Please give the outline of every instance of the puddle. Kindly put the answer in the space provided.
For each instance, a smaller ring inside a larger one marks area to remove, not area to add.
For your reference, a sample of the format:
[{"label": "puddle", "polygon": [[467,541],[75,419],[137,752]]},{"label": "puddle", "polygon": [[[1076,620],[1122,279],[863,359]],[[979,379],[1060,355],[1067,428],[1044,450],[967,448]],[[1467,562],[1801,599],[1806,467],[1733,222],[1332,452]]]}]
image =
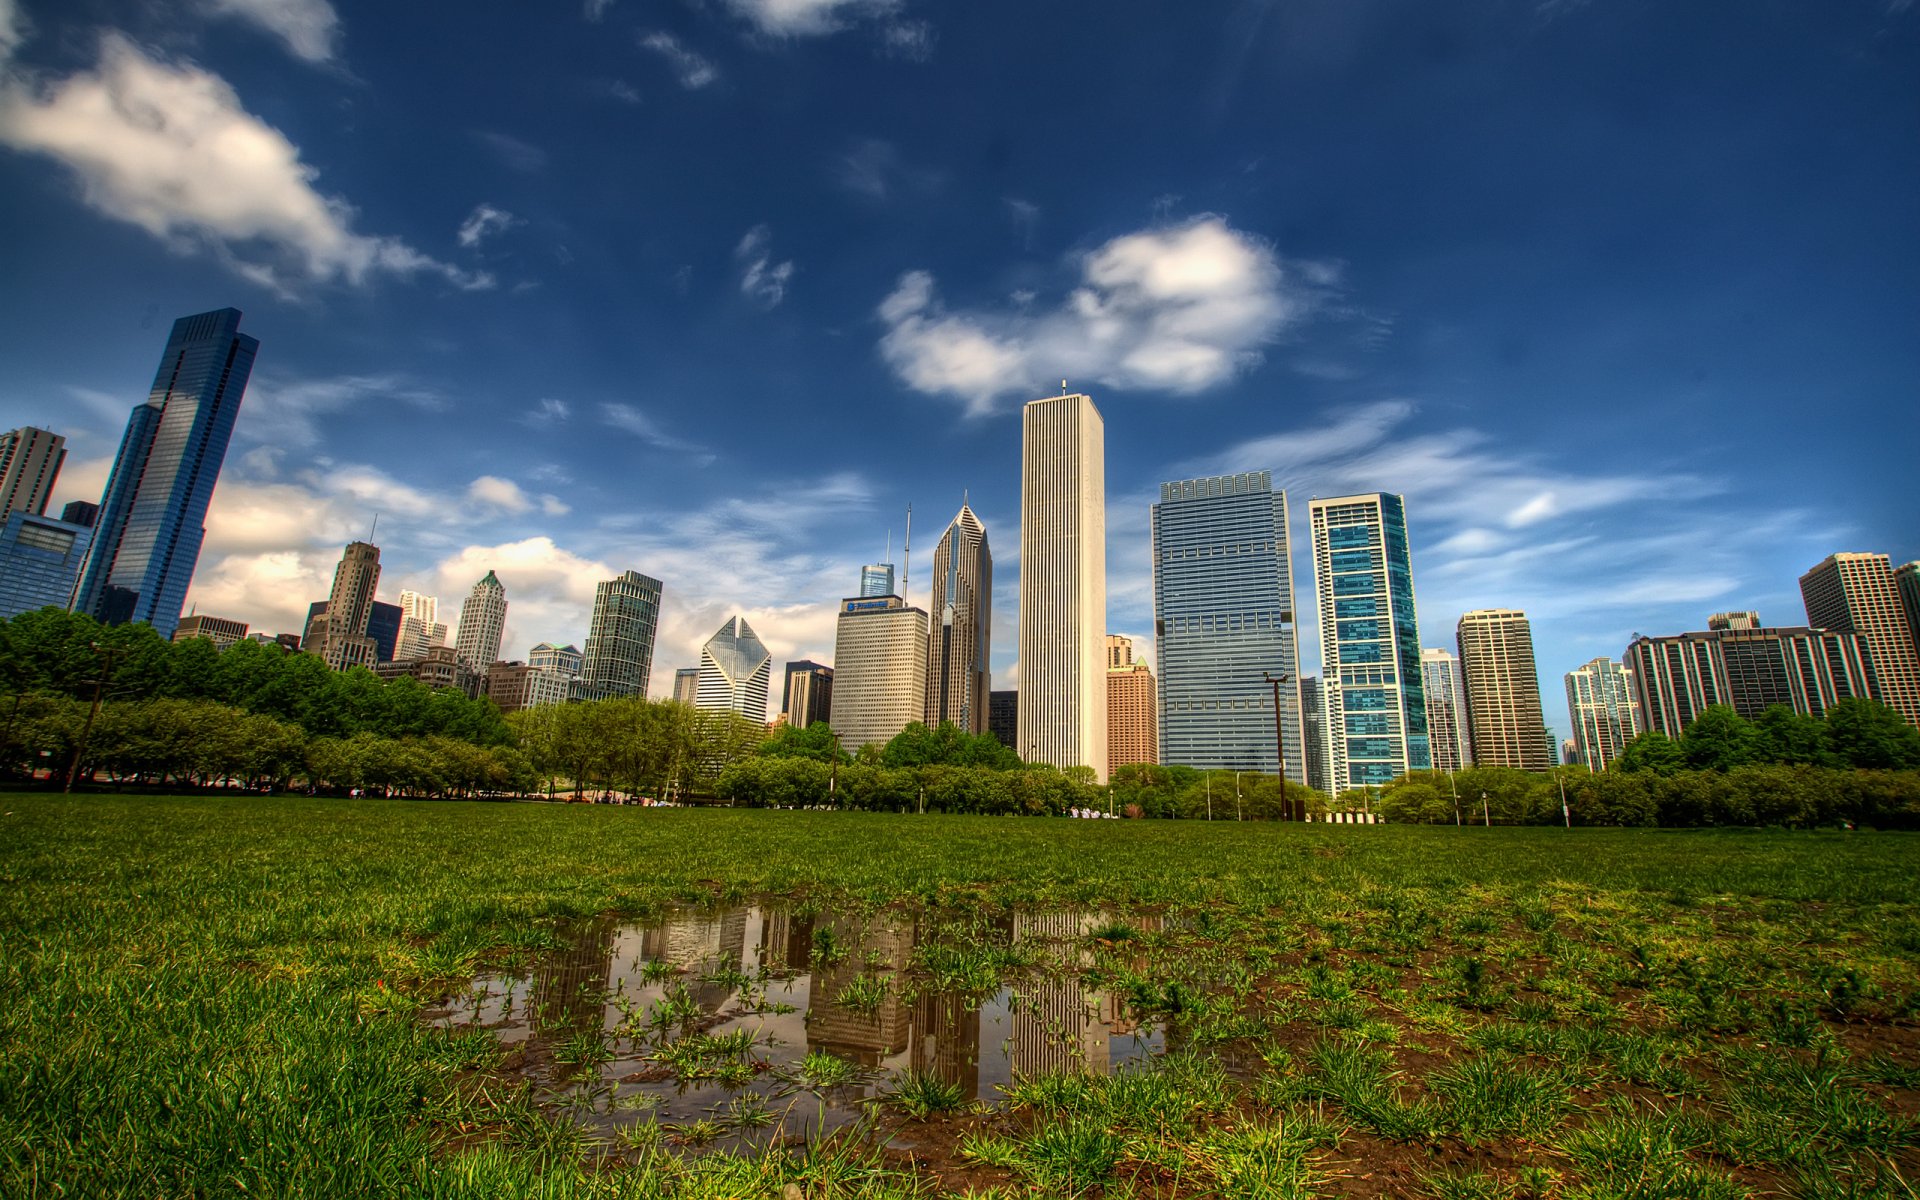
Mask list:
[{"label": "puddle", "polygon": [[1077,978],[1090,957],[1086,933],[1115,923],[1112,914],[1013,914],[985,928],[986,937],[1038,951],[1043,963],[985,994],[936,991],[908,968],[916,946],[952,934],[910,917],[884,914],[866,921],[750,905],[731,908],[678,910],[650,923],[589,922],[561,931],[571,948],[549,955],[524,973],[483,973],[470,988],[422,1014],[442,1029],[483,1029],[520,1050],[516,1072],[531,1081],[539,1104],[563,1111],[608,1142],[639,1145],[656,1138],[691,1148],[736,1148],[827,1134],[867,1115],[873,1101],[910,1072],[938,1079],[966,1101],[1001,1101],[1016,1076],[1065,1071],[1111,1072],[1124,1063],[1162,1053],[1165,1034],[1131,1019],[1119,995],[1090,992]]}]

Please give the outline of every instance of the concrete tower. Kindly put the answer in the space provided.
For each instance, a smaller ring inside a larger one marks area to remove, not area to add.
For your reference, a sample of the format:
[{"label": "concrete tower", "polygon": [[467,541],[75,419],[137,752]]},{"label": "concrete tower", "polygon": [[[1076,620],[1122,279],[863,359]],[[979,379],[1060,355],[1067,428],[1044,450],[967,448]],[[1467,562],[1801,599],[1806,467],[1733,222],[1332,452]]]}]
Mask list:
[{"label": "concrete tower", "polygon": [[1467,714],[1467,706],[1459,660],[1453,652],[1436,648],[1422,649],[1421,662],[1433,769],[1445,772],[1457,771],[1473,764]]},{"label": "concrete tower", "polygon": [[462,606],[455,647],[457,659],[476,671],[483,672],[494,662],[498,660],[508,605],[503,584],[490,569],[485,576],[477,582]]},{"label": "concrete tower", "polygon": [[1632,672],[1620,663],[1601,656],[1565,675],[1568,706],[1574,734],[1569,741],[1583,766],[1594,772],[1603,772],[1618,759],[1625,746],[1642,731],[1634,695]]},{"label": "concrete tower", "polygon": [[1530,625],[1523,611],[1494,609],[1467,612],[1458,619],[1457,636],[1475,765],[1500,766],[1543,772],[1553,767],[1558,748],[1549,738],[1544,722]]},{"label": "concrete tower", "polygon": [[319,619],[318,645],[306,647],[321,657],[333,670],[344,670],[353,666],[373,667],[378,658],[376,641],[367,634],[380,572],[380,552],[378,547],[367,542],[357,541],[348,544],[337,567],[324,616]]},{"label": "concrete tower", "polygon": [[908,605],[898,596],[844,599],[837,621],[832,690],[832,726],[839,735],[842,748],[851,752],[868,743],[885,743],[925,715],[927,693],[927,613]]},{"label": "concrete tower", "polygon": [[1883,702],[1898,711],[1910,725],[1920,726],[1920,655],[1887,554],[1839,553],[1830,556],[1801,577],[1800,585],[1810,626],[1860,636],[1869,652]]},{"label": "concrete tower", "polygon": [[0,521],[17,511],[42,516],[66,455],[63,436],[33,427],[24,427],[0,434]]},{"label": "concrete tower", "polygon": [[965,503],[941,538],[934,552],[930,593],[924,719],[929,728],[948,722],[973,735],[986,732],[988,724],[989,669],[991,632],[992,562],[986,532],[976,515]]}]

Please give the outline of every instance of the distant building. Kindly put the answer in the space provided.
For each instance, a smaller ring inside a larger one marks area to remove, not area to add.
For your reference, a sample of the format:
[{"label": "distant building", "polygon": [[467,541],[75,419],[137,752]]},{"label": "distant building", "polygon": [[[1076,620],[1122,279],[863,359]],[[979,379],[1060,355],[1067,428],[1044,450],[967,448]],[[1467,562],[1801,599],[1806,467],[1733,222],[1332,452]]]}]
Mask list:
[{"label": "distant building", "polygon": [[534,646],[528,653],[527,664],[532,667],[560,675],[571,680],[580,676],[583,659],[582,651],[570,644],[563,647],[557,647],[550,643],[543,642]]},{"label": "distant building", "polygon": [[430,648],[422,658],[375,664],[375,673],[382,679],[413,677],[432,689],[451,688],[471,697],[478,697],[485,681],[484,673],[474,671],[458,659],[456,651],[449,647],[437,646]]},{"label": "distant building", "polygon": [[1421,653],[1421,661],[1432,769],[1448,773],[1455,772],[1473,764],[1468,724],[1466,695],[1458,657],[1453,652],[1437,648],[1424,648]]},{"label": "distant building", "polygon": [[695,706],[704,710],[737,712],[759,723],[766,723],[770,676],[771,655],[743,617],[736,616],[727,622],[703,645],[698,677]]},{"label": "distant building", "polygon": [[1905,563],[1894,570],[1894,576],[1904,612],[1917,654],[1920,654],[1920,561]]},{"label": "distant building", "polygon": [[1635,697],[1632,671],[1612,659],[1600,656],[1564,676],[1573,737],[1567,740],[1575,751],[1568,761],[1575,761],[1595,772],[1603,772],[1616,762],[1625,746],[1638,736],[1642,728]]},{"label": "distant building", "polygon": [[380,573],[379,549],[371,543],[356,541],[347,546],[337,567],[331,592],[323,613],[310,621],[308,652],[318,654],[333,670],[344,670],[354,666],[372,667],[381,660],[376,643],[367,633],[372,616],[372,605]]},{"label": "distant building", "polygon": [[895,594],[895,565],[890,563],[866,564],[861,569],[859,596],[868,598]]},{"label": "distant building", "polygon": [[585,700],[647,696],[662,596],[662,583],[631,569],[616,578],[598,583],[590,628],[582,661],[576,693]]},{"label": "distant building", "polygon": [[475,671],[483,671],[498,659],[508,606],[504,586],[490,569],[485,576],[476,583],[462,607],[455,645],[456,656]]},{"label": "distant building", "polygon": [[1328,749],[1329,793],[1387,783],[1408,771],[1431,769],[1431,759],[1404,499],[1384,492],[1310,500],[1310,515],[1323,668],[1322,679]]},{"label": "distant building", "polygon": [[1881,700],[1900,713],[1909,725],[1920,726],[1920,653],[1887,555],[1867,553],[1834,553],[1801,577],[1800,586],[1810,626],[1860,636],[1870,656]]},{"label": "distant building", "polygon": [[1547,771],[1559,756],[1557,742],[1549,736],[1545,726],[1530,625],[1523,611],[1491,608],[1464,613],[1457,622],[1457,637],[1475,765]]},{"label": "distant building", "polygon": [[869,743],[885,743],[925,716],[927,615],[896,596],[844,599],[837,619],[833,692],[833,727],[844,750],[853,751]]},{"label": "distant building", "polygon": [[565,703],[571,697],[572,679],[554,672],[516,661],[491,663],[484,677],[484,693],[505,713]]},{"label": "distant building", "polygon": [[1306,780],[1307,786],[1323,792],[1329,791],[1326,752],[1325,717],[1319,676],[1305,678],[1301,684],[1300,695]]},{"label": "distant building", "polygon": [[259,343],[237,331],[242,313],[230,308],[182,318],[174,323],[148,400],[133,409],[106,487],[74,608],[110,625],[143,620],[169,638],[177,625],[205,534],[206,514],[225,455]]},{"label": "distant building", "polygon": [[296,653],[300,651],[302,642],[300,635],[285,633],[281,633],[273,636],[273,642],[281,647],[286,653]]},{"label": "distant building", "polygon": [[989,693],[989,733],[1006,746],[1024,754],[1017,743],[1018,727],[1018,691],[1011,689],[993,691]]},{"label": "distant building", "polygon": [[931,728],[949,722],[970,734],[982,734],[987,730],[992,610],[992,559],[985,527],[965,502],[934,549],[930,595],[924,720]]},{"label": "distant building", "polygon": [[6,516],[4,526],[0,526],[0,619],[50,606],[67,610],[73,598],[79,574],[86,559],[92,531],[83,525],[55,520],[20,509]]},{"label": "distant building", "polygon": [[1155,763],[1159,761],[1157,702],[1154,676],[1146,664],[1133,661],[1131,639],[1110,635],[1106,640],[1108,649],[1107,696],[1108,714],[1109,778],[1114,769],[1129,764]]},{"label": "distant building", "polygon": [[1762,628],[1762,624],[1757,612],[1749,611],[1715,613],[1709,616],[1707,624],[1708,631],[1715,631]]},{"label": "distant building", "polygon": [[0,520],[16,512],[43,515],[66,455],[63,436],[45,430],[27,426],[0,434]]},{"label": "distant building", "polygon": [[211,641],[217,649],[224,649],[248,637],[248,623],[218,617],[194,614],[184,618],[177,627],[171,640],[176,643],[198,638],[205,638]]},{"label": "distant building", "polygon": [[692,706],[696,704],[700,671],[697,667],[676,669],[672,697],[674,702]]},{"label": "distant building", "polygon": [[1022,410],[1022,493],[1018,657],[1020,673],[1019,742],[1023,756],[1060,767],[1088,766],[1103,783],[1108,762],[1104,643],[1106,628],[1106,550],[1104,421],[1089,396],[1076,394],[1034,399]]},{"label": "distant building", "polygon": [[1642,731],[1656,731],[1677,739],[1709,705],[1726,705],[1750,720],[1777,703],[1803,715],[1822,716],[1838,700],[1851,697],[1878,698],[1879,688],[1864,640],[1854,635],[1803,627],[1691,632],[1673,636],[1636,638],[1622,658],[1630,673]]},{"label": "distant building", "polygon": [[1306,761],[1300,719],[1288,500],[1264,470],[1164,483],[1150,512],[1156,657],[1159,668],[1159,761],[1169,765],[1276,772],[1281,748],[1276,745],[1274,677],[1281,679],[1277,694],[1288,778],[1305,783]]},{"label": "distant building", "polygon": [[794,728],[806,728],[812,724],[831,721],[834,668],[808,660],[786,663],[783,693],[782,714]]},{"label": "distant building", "polygon": [[67,523],[79,525],[91,530],[95,525],[99,512],[99,506],[91,502],[77,500],[66,503],[62,511],[61,520]]},{"label": "distant building", "polygon": [[391,661],[397,657],[399,639],[403,626],[403,611],[399,605],[375,600],[370,606],[366,635],[375,643],[375,661]]},{"label": "distant building", "polygon": [[437,597],[403,589],[398,602],[401,612],[400,631],[391,658],[418,658],[423,656],[428,647],[444,645],[447,631],[445,624],[437,622]]}]

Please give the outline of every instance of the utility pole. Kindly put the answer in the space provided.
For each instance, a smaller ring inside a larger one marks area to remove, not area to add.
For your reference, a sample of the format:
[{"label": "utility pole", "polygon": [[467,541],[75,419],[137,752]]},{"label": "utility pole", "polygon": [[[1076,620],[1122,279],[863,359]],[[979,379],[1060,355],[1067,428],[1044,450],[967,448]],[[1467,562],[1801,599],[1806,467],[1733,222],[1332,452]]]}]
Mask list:
[{"label": "utility pole", "polygon": [[1570,829],[1570,810],[1565,790],[1564,777],[1560,772],[1556,771],[1556,779],[1559,786],[1560,796],[1562,802],[1563,822],[1566,828]]},{"label": "utility pole", "polygon": [[[1280,703],[1280,684],[1291,679],[1291,675],[1277,675],[1262,672],[1272,688],[1276,748],[1280,794],[1280,807],[1283,820],[1292,820],[1293,816],[1287,800],[1282,715]],[[1303,811],[1301,819],[1306,817]]]},{"label": "utility pole", "polygon": [[101,660],[100,672],[95,682],[95,689],[88,716],[84,724],[68,769],[62,793],[71,795],[88,741],[102,703],[105,688],[112,671],[114,659],[125,651],[93,642],[89,646]]}]

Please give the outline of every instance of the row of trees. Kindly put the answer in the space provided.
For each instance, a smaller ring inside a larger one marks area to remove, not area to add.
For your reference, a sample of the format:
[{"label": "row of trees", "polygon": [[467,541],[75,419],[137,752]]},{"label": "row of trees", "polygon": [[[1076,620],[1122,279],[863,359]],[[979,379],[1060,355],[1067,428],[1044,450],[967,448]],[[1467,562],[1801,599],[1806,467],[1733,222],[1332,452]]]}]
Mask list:
[{"label": "row of trees", "polygon": [[1749,722],[1729,706],[1709,706],[1676,740],[1656,731],[1643,734],[1625,748],[1618,764],[1620,771],[1672,775],[1688,770],[1725,772],[1747,766],[1776,764],[1884,770],[1920,769],[1920,730],[1908,724],[1896,710],[1870,699],[1848,698],[1837,703],[1822,717],[1804,716],[1781,704],[1769,708]]}]

